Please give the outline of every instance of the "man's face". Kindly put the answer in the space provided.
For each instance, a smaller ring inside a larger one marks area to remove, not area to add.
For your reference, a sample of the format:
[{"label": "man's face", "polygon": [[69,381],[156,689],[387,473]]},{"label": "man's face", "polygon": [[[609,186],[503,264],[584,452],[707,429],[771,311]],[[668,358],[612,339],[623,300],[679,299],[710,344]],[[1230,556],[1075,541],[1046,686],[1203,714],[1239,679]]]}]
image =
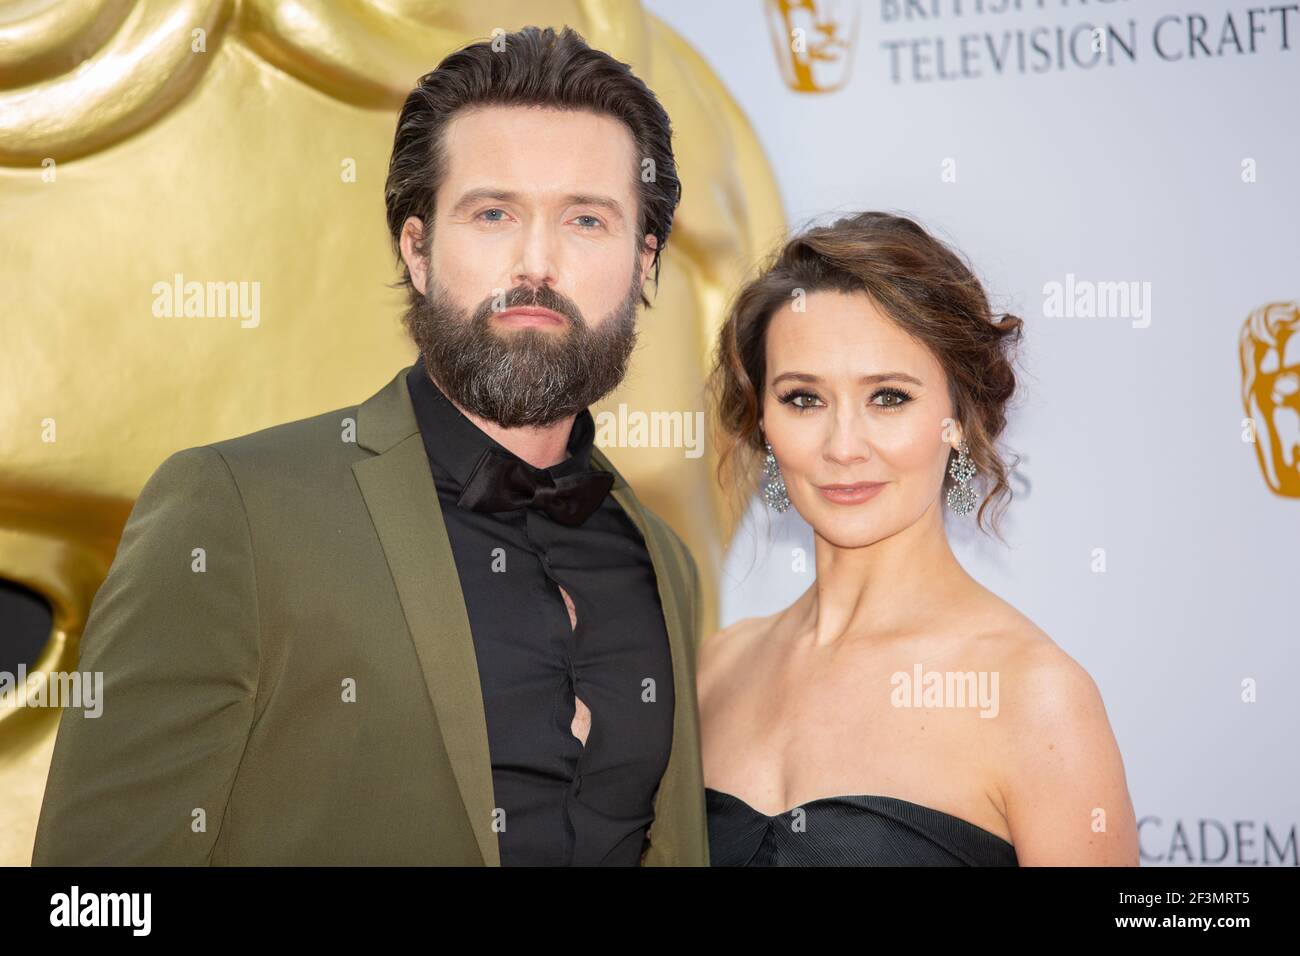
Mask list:
[{"label": "man's face", "polygon": [[411,318],[411,330],[436,380],[452,398],[473,412],[507,427],[546,425],[575,413],[610,392],[622,378],[635,336],[635,309],[654,250],[643,248],[637,229],[636,151],[632,135],[619,120],[590,113],[522,107],[488,107],[457,114],[444,129],[445,172],[437,192],[428,263],[418,257],[419,219],[408,220],[401,245],[414,283],[424,299]]}]

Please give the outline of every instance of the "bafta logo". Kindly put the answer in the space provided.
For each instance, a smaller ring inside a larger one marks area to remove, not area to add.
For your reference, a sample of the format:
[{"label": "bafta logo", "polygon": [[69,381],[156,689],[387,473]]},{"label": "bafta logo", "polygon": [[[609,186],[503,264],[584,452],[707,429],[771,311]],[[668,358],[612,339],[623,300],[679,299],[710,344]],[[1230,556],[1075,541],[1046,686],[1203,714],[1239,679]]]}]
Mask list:
[{"label": "bafta logo", "polygon": [[785,82],[794,91],[804,93],[823,93],[841,89],[849,80],[860,12],[859,0],[766,0],[767,19],[777,59]]},{"label": "bafta logo", "polygon": [[1245,321],[1239,339],[1246,438],[1253,441],[1265,481],[1273,492],[1282,496],[1300,498],[1300,302],[1271,302],[1254,310]]}]

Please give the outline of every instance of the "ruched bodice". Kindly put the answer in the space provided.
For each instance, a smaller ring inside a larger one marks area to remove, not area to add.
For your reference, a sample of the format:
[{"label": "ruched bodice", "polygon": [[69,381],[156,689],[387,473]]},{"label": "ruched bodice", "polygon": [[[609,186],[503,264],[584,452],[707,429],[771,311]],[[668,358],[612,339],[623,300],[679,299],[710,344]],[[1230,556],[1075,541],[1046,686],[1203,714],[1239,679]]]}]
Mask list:
[{"label": "ruched bodice", "polygon": [[836,796],[814,800],[776,816],[764,814],[732,794],[705,787],[711,866],[861,866],[884,865],[1017,866],[1018,862],[1013,844],[974,824],[940,811],[896,798],[872,795]]}]

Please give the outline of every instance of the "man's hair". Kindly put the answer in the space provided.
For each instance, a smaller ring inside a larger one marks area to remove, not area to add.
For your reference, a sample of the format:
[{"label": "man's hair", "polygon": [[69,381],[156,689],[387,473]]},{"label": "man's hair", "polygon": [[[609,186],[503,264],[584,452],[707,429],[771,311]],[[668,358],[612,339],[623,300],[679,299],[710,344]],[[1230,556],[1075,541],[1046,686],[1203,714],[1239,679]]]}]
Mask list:
[{"label": "man's hair", "polygon": [[[436,193],[445,171],[444,128],[460,109],[487,106],[530,106],[596,112],[622,121],[632,134],[639,163],[632,173],[639,184],[637,248],[643,252],[646,233],[657,239],[651,271],[658,289],[659,258],[667,240],[681,190],[671,146],[671,125],[667,114],[649,88],[625,64],[589,46],[579,34],[567,26],[560,32],[531,26],[459,49],[422,77],[406,99],[399,116],[385,189],[387,221],[402,279],[412,301],[419,296],[401,256],[400,240],[403,223],[412,215],[425,223],[420,253],[428,257]],[[651,304],[642,293],[642,304]]]}]

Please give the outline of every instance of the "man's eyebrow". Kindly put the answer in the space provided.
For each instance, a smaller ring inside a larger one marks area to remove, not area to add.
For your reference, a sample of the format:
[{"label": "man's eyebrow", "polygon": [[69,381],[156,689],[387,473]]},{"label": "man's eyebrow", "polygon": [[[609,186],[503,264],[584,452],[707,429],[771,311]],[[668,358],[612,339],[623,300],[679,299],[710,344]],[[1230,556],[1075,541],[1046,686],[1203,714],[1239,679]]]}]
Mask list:
[{"label": "man's eyebrow", "polygon": [[[521,194],[513,191],[490,187],[483,187],[470,190],[462,195],[452,208],[451,213],[456,214],[464,212],[469,207],[482,201],[518,202],[522,200]],[[611,215],[621,220],[624,218],[623,205],[613,198],[596,194],[570,194],[561,198],[565,205],[589,205],[607,210]]]},{"label": "man's eyebrow", "polygon": [[[862,376],[858,381],[862,384],[874,384],[886,381],[904,381],[920,386],[925,384],[918,379],[906,373],[892,371]],[[785,372],[773,379],[773,386],[784,380],[792,380],[812,384],[819,383],[822,379],[818,376],[810,373],[796,372]]]},{"label": "man's eyebrow", "polygon": [[451,209],[451,213],[460,213],[466,210],[469,206],[485,201],[513,202],[519,200],[519,194],[512,191],[489,187],[481,187],[469,191],[463,194]]},{"label": "man's eyebrow", "polygon": [[604,209],[620,220],[624,218],[623,207],[618,201],[610,197],[594,194],[571,194],[565,197],[566,205],[589,205]]}]

